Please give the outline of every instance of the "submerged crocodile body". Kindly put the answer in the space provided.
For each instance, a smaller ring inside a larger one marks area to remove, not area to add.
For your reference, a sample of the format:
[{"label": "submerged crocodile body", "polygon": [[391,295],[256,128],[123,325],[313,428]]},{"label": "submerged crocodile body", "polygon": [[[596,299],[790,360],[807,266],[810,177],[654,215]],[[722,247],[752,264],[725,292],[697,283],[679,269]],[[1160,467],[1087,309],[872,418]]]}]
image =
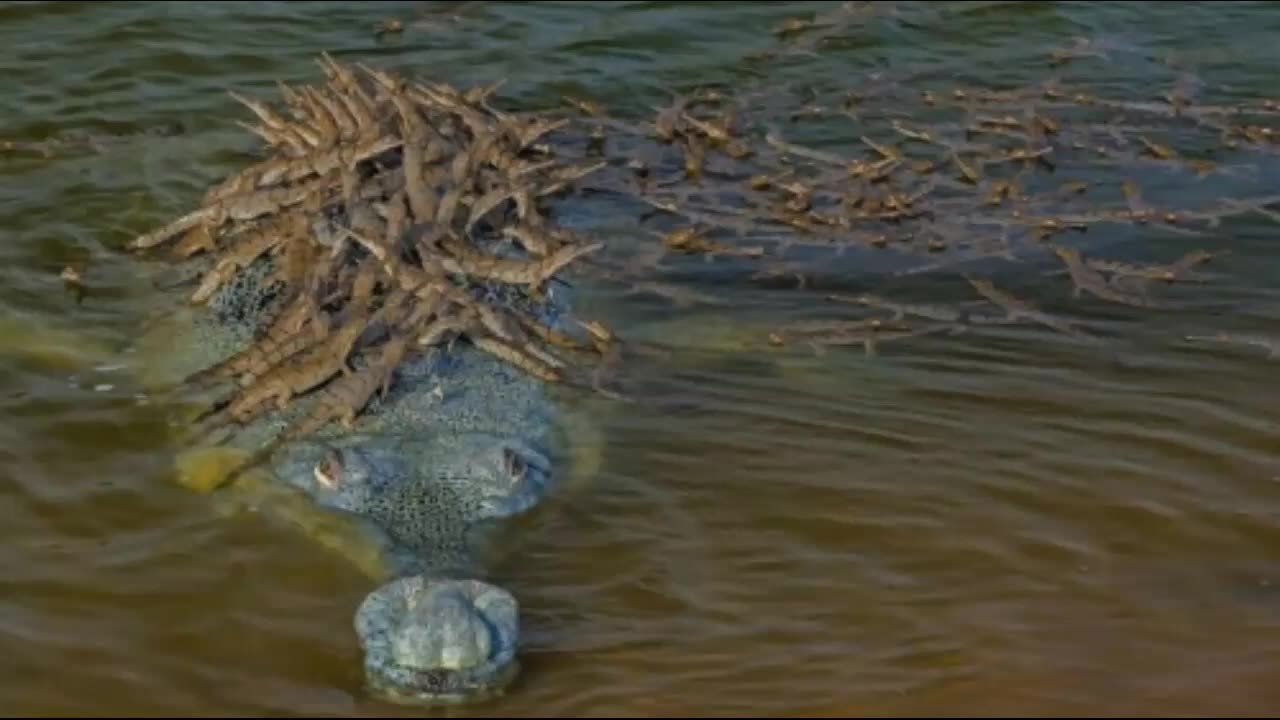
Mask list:
[{"label": "submerged crocodile body", "polygon": [[[268,513],[278,509],[316,536],[355,561],[380,587],[371,592],[355,613],[354,629],[364,654],[365,684],[376,697],[403,704],[433,705],[472,702],[501,693],[518,674],[519,605],[509,592],[484,580],[485,529],[536,507],[561,479],[574,472],[566,464],[565,421],[570,419],[553,404],[551,385],[461,341],[424,352],[396,368],[383,397],[376,397],[349,427],[335,422],[317,434],[280,444],[270,459],[218,493],[259,504]],[[156,337],[162,374],[178,378],[227,354],[248,340],[268,297],[262,281],[271,273],[266,258],[213,295],[208,307],[193,311],[179,329],[187,337]],[[323,400],[304,396],[277,415],[261,416],[218,443],[249,455],[269,445],[275,434]],[[540,318],[551,327],[562,326],[568,299],[564,286],[552,286]],[[591,443],[578,429],[573,443]]]}]

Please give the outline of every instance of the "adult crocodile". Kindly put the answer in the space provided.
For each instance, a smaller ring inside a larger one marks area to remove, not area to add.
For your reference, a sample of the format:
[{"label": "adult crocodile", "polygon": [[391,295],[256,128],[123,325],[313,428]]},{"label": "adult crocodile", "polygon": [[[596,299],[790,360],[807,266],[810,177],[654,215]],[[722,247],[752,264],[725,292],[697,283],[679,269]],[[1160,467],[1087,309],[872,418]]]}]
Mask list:
[{"label": "adult crocodile", "polygon": [[[591,426],[551,396],[557,389],[495,357],[459,342],[422,353],[397,367],[385,397],[375,398],[349,428],[335,422],[321,432],[281,445],[270,459],[213,494],[233,501],[224,507],[252,507],[291,521],[316,540],[345,555],[378,584],[354,613],[354,630],[363,652],[366,686],[376,697],[403,704],[437,705],[477,701],[502,693],[518,674],[519,603],[511,593],[485,579],[496,548],[491,530],[541,504],[553,488],[591,475],[598,443]],[[271,264],[264,258],[226,285],[202,308],[187,308],[153,327],[138,349],[152,380],[165,385],[208,365],[249,341],[269,294],[264,282]],[[225,478],[226,463],[238,464],[312,407],[315,397],[300,397],[278,414],[261,417],[211,446],[182,454],[180,472],[190,488],[205,488]],[[539,319],[563,331],[569,296],[564,285],[552,285]]]},{"label": "adult crocodile", "polygon": [[[147,251],[172,242],[171,255],[203,265],[188,307],[151,337],[163,374],[184,393],[210,382],[233,386],[191,427],[234,433],[215,442],[214,457],[235,457],[234,472],[209,484],[289,518],[354,560],[382,585],[358,608],[355,623],[370,688],[388,700],[427,704],[464,702],[501,692],[517,673],[518,603],[511,594],[485,579],[486,530],[538,506],[564,473],[568,436],[577,444],[590,437],[588,426],[568,431],[545,382],[574,381],[579,369],[540,344],[601,349],[566,318],[569,300],[558,271],[604,244],[578,240],[548,221],[542,207],[604,162],[563,163],[540,141],[565,120],[498,110],[489,103],[497,85],[461,90],[444,83],[413,80],[380,68],[344,66],[325,55],[319,60],[326,82],[303,88],[281,85],[281,106],[234,94],[262,123],[246,126],[266,142],[267,158],[230,174],[206,192],[199,207],[132,240],[130,249]],[[209,469],[198,461],[186,464],[193,479]],[[185,327],[184,338],[159,331]]]}]

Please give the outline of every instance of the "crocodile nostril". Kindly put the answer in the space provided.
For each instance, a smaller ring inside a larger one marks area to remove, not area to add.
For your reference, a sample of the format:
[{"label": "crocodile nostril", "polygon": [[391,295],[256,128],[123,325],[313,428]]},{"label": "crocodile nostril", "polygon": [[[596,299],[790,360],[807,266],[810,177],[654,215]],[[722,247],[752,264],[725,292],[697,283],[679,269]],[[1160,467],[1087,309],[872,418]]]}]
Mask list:
[{"label": "crocodile nostril", "polygon": [[515,451],[510,448],[504,448],[503,453],[503,462],[504,470],[512,483],[514,484],[519,482],[524,478],[527,471],[527,465],[522,457]]}]

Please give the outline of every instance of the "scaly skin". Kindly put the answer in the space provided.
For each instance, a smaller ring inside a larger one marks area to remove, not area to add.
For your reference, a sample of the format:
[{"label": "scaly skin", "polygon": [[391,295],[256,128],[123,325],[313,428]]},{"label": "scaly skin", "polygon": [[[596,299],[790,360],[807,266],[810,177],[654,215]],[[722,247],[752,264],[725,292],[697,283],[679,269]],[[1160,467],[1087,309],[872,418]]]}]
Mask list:
[{"label": "scaly skin", "polygon": [[[593,437],[564,425],[575,421],[552,404],[548,385],[463,340],[452,347],[421,351],[397,370],[385,398],[374,398],[349,427],[331,421],[314,435],[282,443],[278,451],[214,496],[246,503],[291,522],[321,544],[340,552],[378,584],[356,611],[353,630],[364,655],[366,687],[378,697],[398,704],[433,705],[478,701],[501,693],[518,674],[518,602],[484,575],[492,525],[538,507],[556,485],[591,472],[563,466],[568,434],[576,452],[594,450]],[[266,256],[242,279],[219,289],[206,308],[192,311],[191,335],[160,341],[163,373],[179,379],[239,346],[251,336],[259,288],[251,280],[270,273]],[[280,432],[318,408],[328,395],[321,390],[298,398],[283,411],[254,419],[221,444],[249,457],[269,444]],[[562,332],[574,333],[572,320],[537,314]],[[233,471],[238,459],[219,460]],[[552,299],[563,298],[557,286]]]}]

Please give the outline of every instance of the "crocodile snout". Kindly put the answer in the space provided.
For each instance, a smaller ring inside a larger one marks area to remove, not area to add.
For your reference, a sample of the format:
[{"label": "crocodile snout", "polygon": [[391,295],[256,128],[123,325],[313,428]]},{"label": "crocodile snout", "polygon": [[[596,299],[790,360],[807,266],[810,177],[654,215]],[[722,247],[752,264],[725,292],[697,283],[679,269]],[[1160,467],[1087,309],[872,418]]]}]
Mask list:
[{"label": "crocodile snout", "polygon": [[356,627],[366,654],[365,666],[371,686],[387,699],[402,703],[431,705],[473,701],[501,692],[519,671],[515,651],[518,635],[518,605],[509,592],[481,581],[409,576],[392,581],[369,595],[357,613]]},{"label": "crocodile snout", "polygon": [[399,662],[407,666],[426,670],[442,668],[456,670],[477,666],[489,660],[493,642],[490,629],[481,612],[461,590],[447,585],[437,590],[426,590],[426,597],[411,599],[393,642],[393,649]]}]

